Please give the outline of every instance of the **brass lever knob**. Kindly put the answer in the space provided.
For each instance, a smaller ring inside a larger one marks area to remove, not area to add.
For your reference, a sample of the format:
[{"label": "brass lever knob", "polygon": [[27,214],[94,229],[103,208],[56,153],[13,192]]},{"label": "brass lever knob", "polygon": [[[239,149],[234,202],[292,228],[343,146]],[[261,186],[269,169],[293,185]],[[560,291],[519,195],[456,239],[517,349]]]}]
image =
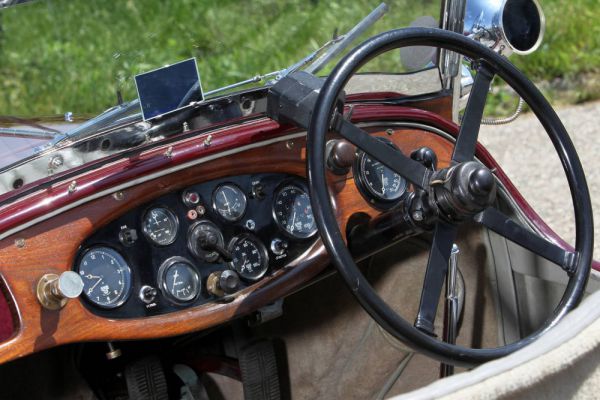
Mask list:
[{"label": "brass lever knob", "polygon": [[46,274],[38,281],[36,293],[40,304],[45,308],[51,310],[57,310],[65,306],[68,300],[77,297],[82,293],[84,285],[83,281],[77,272],[67,271],[59,275],[53,274]]}]

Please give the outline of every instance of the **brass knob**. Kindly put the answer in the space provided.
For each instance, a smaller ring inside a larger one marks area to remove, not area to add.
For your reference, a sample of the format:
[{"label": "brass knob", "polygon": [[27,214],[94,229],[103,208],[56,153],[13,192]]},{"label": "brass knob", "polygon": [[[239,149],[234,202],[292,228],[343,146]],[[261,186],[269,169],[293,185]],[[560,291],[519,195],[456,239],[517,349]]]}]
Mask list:
[{"label": "brass knob", "polygon": [[207,280],[207,284],[206,284],[208,292],[218,297],[221,297],[227,294],[231,294],[236,292],[239,288],[240,284],[240,280],[238,275],[235,271],[229,270],[222,271],[217,271],[210,274]]},{"label": "brass knob", "polygon": [[41,277],[38,282],[36,291],[39,302],[45,308],[51,310],[57,310],[65,306],[68,300],[77,297],[82,293],[84,285],[83,281],[77,272],[67,271],[59,275],[53,274],[47,274]]}]

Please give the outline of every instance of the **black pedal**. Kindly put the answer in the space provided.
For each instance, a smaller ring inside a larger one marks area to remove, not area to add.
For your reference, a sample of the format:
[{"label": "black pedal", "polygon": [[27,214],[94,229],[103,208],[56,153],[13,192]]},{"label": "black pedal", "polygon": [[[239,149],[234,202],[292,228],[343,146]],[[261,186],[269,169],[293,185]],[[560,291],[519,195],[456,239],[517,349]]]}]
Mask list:
[{"label": "black pedal", "polygon": [[281,392],[275,348],[272,341],[265,340],[254,342],[242,348],[239,354],[239,364],[241,372],[245,400],[277,400],[281,399]]},{"label": "black pedal", "polygon": [[135,362],[128,365],[125,370],[125,375],[126,383],[130,400],[168,400],[168,391],[166,378],[163,367],[159,359],[155,357],[148,357]]}]

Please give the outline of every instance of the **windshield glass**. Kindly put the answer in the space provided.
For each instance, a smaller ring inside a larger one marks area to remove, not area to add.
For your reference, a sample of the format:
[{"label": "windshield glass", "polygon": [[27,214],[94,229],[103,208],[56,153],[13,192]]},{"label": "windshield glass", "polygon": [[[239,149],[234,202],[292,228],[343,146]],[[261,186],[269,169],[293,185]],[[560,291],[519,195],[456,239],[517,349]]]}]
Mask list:
[{"label": "windshield glass", "polygon": [[[381,3],[367,0],[332,2],[296,0],[282,2],[277,0],[235,1],[211,0],[182,0],[166,2],[161,0],[38,0],[0,9],[0,147],[0,169],[42,150],[62,137],[63,133],[76,131],[81,124],[118,104],[137,99],[134,77],[138,74],[195,57],[204,93],[254,76],[284,69],[318,49],[325,43],[349,30]],[[422,16],[432,16],[428,22],[437,26],[441,7],[439,1],[406,1],[390,1],[388,13],[355,40],[349,48],[375,33],[405,26]],[[429,56],[429,62],[402,62],[397,51],[384,56],[369,64],[368,71],[400,73],[431,66],[436,56]],[[335,63],[335,58],[319,74],[326,74]],[[133,104],[128,114],[138,114],[139,106]],[[23,1],[5,0],[0,6]]]}]

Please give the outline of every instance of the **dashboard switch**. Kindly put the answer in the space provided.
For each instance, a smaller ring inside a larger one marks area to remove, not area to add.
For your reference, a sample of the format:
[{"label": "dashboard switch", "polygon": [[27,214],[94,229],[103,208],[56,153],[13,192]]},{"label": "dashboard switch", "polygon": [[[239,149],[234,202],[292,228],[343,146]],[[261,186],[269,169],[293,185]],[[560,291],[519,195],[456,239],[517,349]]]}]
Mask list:
[{"label": "dashboard switch", "polygon": [[146,304],[149,304],[154,302],[158,293],[157,289],[153,287],[145,285],[140,289],[139,296],[140,300]]},{"label": "dashboard switch", "polygon": [[227,294],[231,294],[235,292],[239,289],[240,285],[240,280],[239,276],[235,271],[231,270],[224,270],[211,273],[207,280],[207,288],[208,292],[216,296],[221,297]]},{"label": "dashboard switch", "polygon": [[289,246],[287,241],[278,238],[274,238],[271,242],[270,248],[273,254],[277,255],[281,255],[285,253]]},{"label": "dashboard switch", "polygon": [[252,185],[251,192],[251,197],[260,200],[265,199],[266,195],[263,184],[261,182],[257,182]]},{"label": "dashboard switch", "polygon": [[125,246],[130,247],[134,245],[138,238],[137,231],[134,229],[123,228],[119,233],[119,241]]}]

